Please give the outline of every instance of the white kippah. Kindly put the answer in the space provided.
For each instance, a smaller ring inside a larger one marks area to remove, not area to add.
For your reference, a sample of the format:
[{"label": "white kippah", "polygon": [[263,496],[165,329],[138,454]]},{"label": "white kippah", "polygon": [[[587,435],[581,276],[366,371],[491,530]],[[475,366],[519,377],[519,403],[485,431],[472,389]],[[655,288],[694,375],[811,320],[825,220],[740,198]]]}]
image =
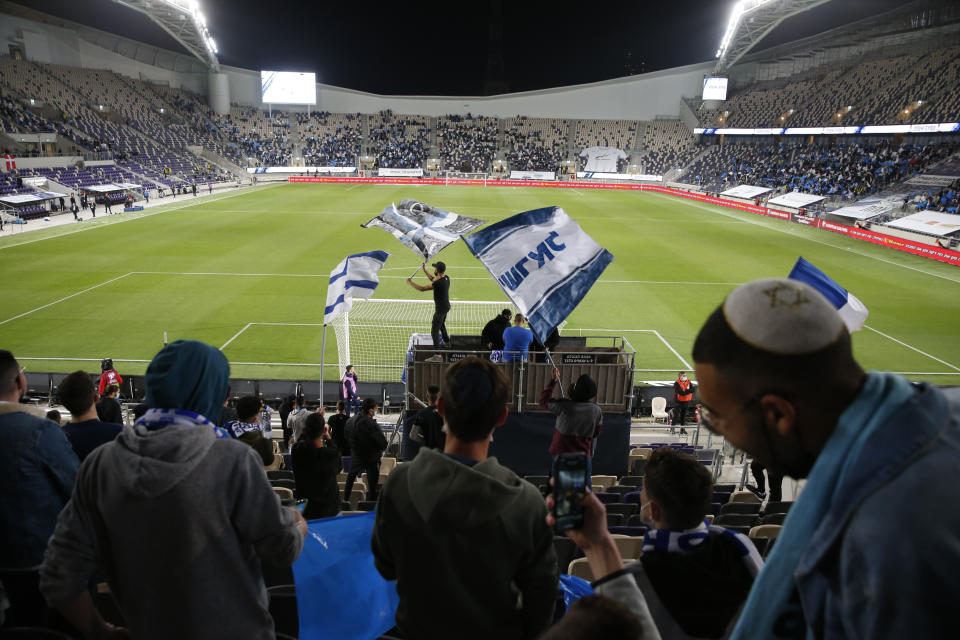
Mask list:
[{"label": "white kippah", "polygon": [[835,342],[845,330],[844,322],[836,309],[823,295],[805,283],[789,279],[763,279],[749,282],[737,288],[728,296],[723,305],[723,313],[728,324],[738,337],[755,348],[778,355],[801,355],[816,352]]}]

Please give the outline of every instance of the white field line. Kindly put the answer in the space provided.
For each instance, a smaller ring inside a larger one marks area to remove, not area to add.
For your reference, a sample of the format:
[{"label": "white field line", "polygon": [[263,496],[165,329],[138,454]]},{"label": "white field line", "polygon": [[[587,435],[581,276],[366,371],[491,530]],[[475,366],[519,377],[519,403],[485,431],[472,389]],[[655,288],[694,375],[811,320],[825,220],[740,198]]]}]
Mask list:
[{"label": "white field line", "polygon": [[960,372],[960,368],[904,342],[893,337],[874,328],[864,324],[864,328],[868,329],[890,340],[929,358],[959,372]]},{"label": "white field line", "polygon": [[251,326],[252,323],[247,323],[247,324],[222,345],[218,348],[222,351]]},{"label": "white field line", "polygon": [[[208,197],[203,200],[195,201],[190,201],[158,211],[140,214],[131,214],[131,217],[105,219],[104,223],[86,225],[82,228],[76,230],[29,240],[22,242],[0,246],[0,250],[8,249],[46,240],[50,240],[92,230],[99,229],[126,222],[134,221],[161,214],[176,211],[188,207],[218,201],[248,193],[244,190],[225,195]],[[94,222],[91,218],[89,222]]]},{"label": "white field line", "polygon": [[4,324],[31,314],[82,294],[106,285],[131,275],[131,272],[108,280],[69,295],[41,306],[22,313],[2,321],[0,321],[0,325]]},{"label": "white field line", "polygon": [[658,331],[652,331],[668,348],[673,354],[677,356],[687,370],[692,370],[693,368],[669,343]]},{"label": "white field line", "polygon": [[[914,267],[890,260],[819,240],[794,232],[790,229],[764,224],[771,220],[751,220],[747,218],[742,218],[726,212],[720,207],[706,205],[696,202],[687,202],[686,204],[728,217],[736,220],[740,220],[767,229],[781,232],[791,236],[857,255],[921,273],[930,276],[939,278],[960,284],[960,280]],[[676,199],[660,193],[652,192],[656,195],[666,198]],[[852,238],[851,242],[861,242]],[[743,214],[752,216],[754,214]]]},{"label": "white field line", "polygon": [[[62,357],[31,357],[17,356],[17,360],[42,361],[57,361],[100,362],[104,359],[102,357],[92,358]],[[152,360],[140,359],[130,359],[112,358],[113,362],[136,363],[148,363]]]}]

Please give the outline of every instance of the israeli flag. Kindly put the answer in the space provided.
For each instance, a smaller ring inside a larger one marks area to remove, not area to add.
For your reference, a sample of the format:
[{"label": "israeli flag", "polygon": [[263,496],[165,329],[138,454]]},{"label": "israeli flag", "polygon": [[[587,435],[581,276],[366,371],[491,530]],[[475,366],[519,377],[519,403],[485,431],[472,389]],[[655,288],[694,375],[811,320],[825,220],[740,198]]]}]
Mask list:
[{"label": "israeli flag", "polygon": [[469,249],[484,265],[516,307],[525,315],[538,338],[544,339],[572,312],[613,259],[613,255],[599,245],[581,229],[578,223],[559,207],[548,207],[518,214],[463,238]]},{"label": "israeli flag", "polygon": [[389,233],[419,255],[426,262],[461,236],[470,232],[486,223],[486,221],[467,217],[435,207],[417,200],[408,198],[400,201],[399,205],[392,203],[382,211],[380,215],[361,225],[365,228],[378,227]]},{"label": "israeli flag", "polygon": [[788,277],[809,285],[825,296],[838,310],[850,333],[855,332],[863,328],[869,313],[865,305],[853,295],[804,258],[800,256]]},{"label": "israeli flag", "polygon": [[331,273],[328,287],[324,318],[324,325],[328,324],[339,315],[351,311],[353,298],[370,299],[379,282],[378,273],[390,255],[380,250],[346,256]]}]

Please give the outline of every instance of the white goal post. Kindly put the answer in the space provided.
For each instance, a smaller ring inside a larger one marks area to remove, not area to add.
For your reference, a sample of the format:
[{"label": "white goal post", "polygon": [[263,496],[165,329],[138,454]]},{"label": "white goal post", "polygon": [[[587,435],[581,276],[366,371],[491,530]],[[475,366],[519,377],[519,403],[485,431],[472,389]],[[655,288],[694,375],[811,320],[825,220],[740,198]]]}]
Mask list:
[{"label": "white goal post", "polygon": [[[375,299],[356,299],[350,312],[340,315],[331,322],[336,336],[339,368],[341,375],[348,364],[354,364],[362,380],[400,380],[406,361],[406,354],[413,334],[429,334],[435,305],[432,300]],[[453,301],[445,321],[449,335],[474,335],[479,337],[484,326],[505,308],[515,309],[509,301]]]},{"label": "white goal post", "polygon": [[451,180],[483,180],[483,186],[487,186],[488,174],[483,172],[471,172],[471,173],[452,171],[444,171],[443,176],[445,185],[449,185]]}]

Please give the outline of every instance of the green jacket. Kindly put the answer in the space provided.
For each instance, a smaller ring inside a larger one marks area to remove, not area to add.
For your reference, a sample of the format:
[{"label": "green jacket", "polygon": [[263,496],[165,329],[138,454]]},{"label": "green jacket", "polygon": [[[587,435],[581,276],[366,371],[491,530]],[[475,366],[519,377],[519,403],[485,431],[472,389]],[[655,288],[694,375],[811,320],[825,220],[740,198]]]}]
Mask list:
[{"label": "green jacket", "polygon": [[558,576],[552,529],[545,523],[546,507],[538,490],[491,457],[470,467],[436,451],[422,448],[413,462],[399,466],[389,475],[379,500],[371,543],[376,567],[386,580],[396,580],[400,600],[396,615],[397,626],[410,638],[478,638],[504,640],[536,637],[552,623]]}]

